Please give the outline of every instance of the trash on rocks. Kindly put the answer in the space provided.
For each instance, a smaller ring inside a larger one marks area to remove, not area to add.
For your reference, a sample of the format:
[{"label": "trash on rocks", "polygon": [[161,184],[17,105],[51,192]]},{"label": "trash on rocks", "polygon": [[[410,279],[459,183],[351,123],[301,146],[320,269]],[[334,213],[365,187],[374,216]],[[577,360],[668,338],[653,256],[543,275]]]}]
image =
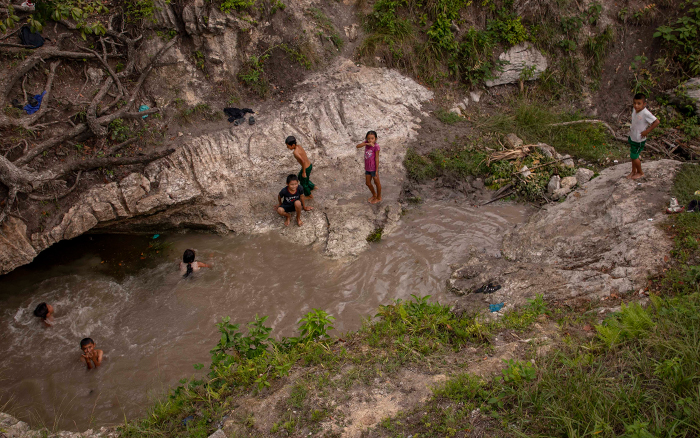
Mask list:
[{"label": "trash on rocks", "polygon": [[26,25],[21,28],[19,35],[20,40],[22,45],[28,46],[35,49],[43,46],[44,42],[44,38],[37,32],[31,32],[30,26]]},{"label": "trash on rocks", "polygon": [[[242,119],[243,121],[247,113],[254,114],[256,113],[250,108],[244,108],[240,109],[230,107],[232,108],[224,108],[224,112],[228,117],[228,122],[233,122],[236,126],[240,124]],[[239,121],[239,124],[234,122]]]},{"label": "trash on rocks", "polygon": [[686,212],[691,213],[700,211],[700,207],[697,200],[691,200],[688,205],[686,211]]},{"label": "trash on rocks", "polygon": [[[151,108],[147,105],[141,105],[138,110],[138,112],[141,112],[149,110]],[[142,119],[144,119],[148,117],[148,115],[144,115],[143,117],[142,115]]]},{"label": "trash on rocks", "polygon": [[36,95],[32,97],[28,98],[28,103],[24,106],[24,110],[25,110],[27,114],[32,114],[39,111],[43,98],[47,91],[43,91],[40,95]]},{"label": "trash on rocks", "polygon": [[161,235],[157,234],[154,234],[152,238],[152,239],[156,239]]},{"label": "trash on rocks", "polygon": [[670,200],[669,204],[669,208],[666,209],[666,213],[669,214],[673,214],[683,212],[684,208],[678,204],[677,198],[673,197]]},{"label": "trash on rocks", "polygon": [[490,282],[488,283],[483,285],[479,288],[474,291],[474,293],[477,293],[490,294],[497,291],[501,289],[501,285],[494,285],[494,284]]},{"label": "trash on rocks", "polygon": [[700,190],[698,190],[694,192],[694,195],[700,195]]},{"label": "trash on rocks", "polygon": [[653,218],[648,218],[650,219],[646,219],[649,221],[653,221]]},{"label": "trash on rocks", "polygon": [[248,120],[249,124],[250,125],[254,125],[255,123],[255,118],[252,116],[250,116]]},{"label": "trash on rocks", "polygon": [[194,415],[190,415],[186,417],[181,421],[182,425],[188,426],[187,425],[188,423],[194,420]]},{"label": "trash on rocks", "polygon": [[504,306],[505,303],[501,302],[503,303],[494,304],[490,304],[489,306],[490,312],[497,312],[501,310]]}]

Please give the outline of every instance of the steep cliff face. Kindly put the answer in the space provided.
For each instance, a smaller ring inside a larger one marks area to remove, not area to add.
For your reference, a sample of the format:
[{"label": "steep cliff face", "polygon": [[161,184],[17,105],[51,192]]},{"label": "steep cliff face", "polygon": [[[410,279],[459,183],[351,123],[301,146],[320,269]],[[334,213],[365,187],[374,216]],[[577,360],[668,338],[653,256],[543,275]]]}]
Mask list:
[{"label": "steep cliff face", "polygon": [[[349,60],[339,59],[329,70],[311,76],[298,86],[292,98],[284,104],[270,104],[257,110],[255,125],[242,125],[196,137],[184,135],[175,153],[146,167],[143,173],[132,173],[120,181],[95,187],[84,193],[53,229],[26,237],[26,228],[19,218],[3,223],[0,241],[0,273],[5,273],[32,260],[39,252],[59,241],[72,238],[89,231],[149,231],[185,228],[205,229],[219,232],[258,233],[279,230],[292,241],[307,245],[314,244],[328,255],[335,258],[356,255],[367,247],[366,236],[377,227],[385,227],[388,232],[401,211],[397,201],[405,176],[402,164],[407,142],[414,137],[419,123],[421,102],[431,98],[431,92],[395,71],[357,66]],[[299,172],[299,166],[283,143],[287,135],[294,135],[306,150],[314,166],[312,179],[319,187],[311,204],[316,209],[304,214],[305,226],[284,228],[282,219],[272,210],[287,174]],[[364,184],[363,150],[354,147],[369,129],[379,132],[381,174],[385,189],[383,203],[370,205],[366,202],[369,192]]]}]

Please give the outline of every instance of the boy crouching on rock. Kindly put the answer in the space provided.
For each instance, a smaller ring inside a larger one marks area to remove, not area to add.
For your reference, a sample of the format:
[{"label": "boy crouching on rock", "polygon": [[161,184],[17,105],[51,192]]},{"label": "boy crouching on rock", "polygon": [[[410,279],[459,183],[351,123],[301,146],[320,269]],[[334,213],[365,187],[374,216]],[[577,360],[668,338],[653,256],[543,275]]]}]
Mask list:
[{"label": "boy crouching on rock", "polygon": [[291,174],[286,178],[287,186],[280,191],[278,195],[278,204],[275,208],[278,214],[286,218],[285,222],[285,226],[289,225],[291,221],[291,213],[296,211],[296,220],[298,226],[302,226],[301,213],[302,209],[305,211],[309,211],[314,208],[305,206],[303,197],[304,191],[300,186],[298,175]]}]

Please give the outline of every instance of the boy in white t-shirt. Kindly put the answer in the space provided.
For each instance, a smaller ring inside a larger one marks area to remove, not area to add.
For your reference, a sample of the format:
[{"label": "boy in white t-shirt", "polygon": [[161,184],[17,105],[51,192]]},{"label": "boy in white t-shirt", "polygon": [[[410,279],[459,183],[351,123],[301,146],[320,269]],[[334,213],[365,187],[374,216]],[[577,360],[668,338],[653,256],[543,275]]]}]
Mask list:
[{"label": "boy in white t-shirt", "polygon": [[659,125],[659,121],[650,111],[646,109],[646,96],[641,93],[637,93],[633,99],[633,108],[632,117],[628,142],[630,145],[630,157],[632,161],[632,172],[626,177],[629,179],[637,179],[644,176],[641,166],[640,154],[643,150],[646,142],[646,136],[655,128]]}]

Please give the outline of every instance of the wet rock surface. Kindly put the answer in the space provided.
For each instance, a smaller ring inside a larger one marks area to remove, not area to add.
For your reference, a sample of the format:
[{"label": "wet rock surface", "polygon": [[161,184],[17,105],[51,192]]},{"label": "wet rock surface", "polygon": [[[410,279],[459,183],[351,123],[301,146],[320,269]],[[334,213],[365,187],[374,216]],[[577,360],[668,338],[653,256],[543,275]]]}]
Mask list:
[{"label": "wet rock surface", "polygon": [[[279,231],[291,241],[316,246],[328,256],[338,258],[357,255],[367,247],[366,236],[376,228],[389,228],[398,218],[398,200],[405,175],[402,163],[408,140],[415,138],[422,103],[432,97],[432,92],[394,71],[378,68],[359,67],[350,61],[340,59],[331,69],[310,77],[300,85],[288,103],[269,105],[258,110],[256,125],[243,125],[195,137],[183,136],[176,152],[147,166],[143,173],[132,173],[119,182],[95,187],[86,192],[63,217],[56,227],[27,237],[21,220],[7,221],[0,239],[0,275],[32,260],[38,253],[55,243],[88,232],[158,232],[170,229],[199,229],[218,232],[253,233]],[[304,226],[284,228],[283,219],[274,212],[278,192],[284,187],[287,174],[298,174],[300,167],[284,144],[284,138],[293,134],[306,151],[314,167],[311,178],[319,188],[309,203],[315,210],[302,214]],[[355,148],[370,128],[380,133],[383,203],[371,205],[366,202],[370,194],[364,183],[364,150]]]},{"label": "wet rock surface", "polygon": [[[672,245],[658,225],[665,217],[664,210],[670,196],[672,180],[681,163],[670,160],[661,160],[644,164],[646,178],[636,181],[625,179],[629,165],[623,164],[603,170],[599,176],[584,184],[569,195],[564,202],[547,206],[531,217],[529,221],[503,236],[502,255],[471,254],[465,264],[455,267],[447,286],[459,297],[456,301],[456,312],[488,311],[488,304],[504,303],[517,306],[539,294],[564,301],[583,297],[591,299],[638,289],[644,286],[648,275],[662,268]],[[474,292],[488,282],[502,287],[496,291],[488,294]]]}]

